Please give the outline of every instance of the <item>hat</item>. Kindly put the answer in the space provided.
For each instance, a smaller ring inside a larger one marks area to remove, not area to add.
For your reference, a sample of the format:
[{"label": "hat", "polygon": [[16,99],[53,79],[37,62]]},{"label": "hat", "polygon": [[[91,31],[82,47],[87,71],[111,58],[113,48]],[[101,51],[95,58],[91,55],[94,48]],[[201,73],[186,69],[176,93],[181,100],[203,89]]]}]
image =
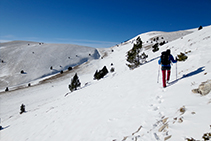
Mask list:
[{"label": "hat", "polygon": [[167,54],[171,54],[171,53],[170,49],[168,49],[166,50]]}]

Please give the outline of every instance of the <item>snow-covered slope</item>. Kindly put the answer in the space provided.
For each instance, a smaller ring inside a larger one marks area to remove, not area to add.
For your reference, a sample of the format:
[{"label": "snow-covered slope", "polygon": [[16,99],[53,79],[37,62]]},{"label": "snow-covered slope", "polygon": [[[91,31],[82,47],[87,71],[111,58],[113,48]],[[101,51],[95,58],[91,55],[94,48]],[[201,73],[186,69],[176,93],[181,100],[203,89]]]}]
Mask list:
[{"label": "snow-covered slope", "polygon": [[[10,141],[16,140],[23,141],[27,140],[31,141],[62,140],[67,141],[71,140],[76,141],[152,141],[160,140],[181,141],[191,137],[195,139],[201,140],[204,133],[211,132],[210,128],[211,111],[211,97],[210,93],[204,96],[198,94],[194,94],[191,90],[197,88],[201,83],[211,78],[211,25],[199,31],[191,29],[191,33],[177,38],[160,47],[160,51],[153,53],[151,49],[146,48],[142,51],[149,55],[148,62],[131,71],[126,65],[126,52],[132,48],[133,39],[121,45],[107,49],[101,49],[100,52],[103,59],[95,60],[82,64],[75,70],[65,76],[66,78],[53,80],[43,84],[28,88],[0,94],[1,104],[1,108],[0,112],[1,118],[1,125],[3,128],[0,132],[0,136],[1,140]],[[159,75],[159,83],[157,83],[158,74],[160,74],[159,67],[157,63],[161,52],[167,49],[171,49],[172,55],[175,56],[181,52],[187,52],[188,59],[184,62],[179,62],[172,66],[171,77],[171,81],[167,88],[162,88],[161,79]],[[68,91],[68,84],[75,73],[77,73],[82,84],[80,89],[65,96]],[[96,70],[102,69],[104,65],[110,70],[113,66],[115,69],[114,73],[110,73],[100,80],[93,80],[93,76]],[[148,46],[151,39],[155,37],[152,32],[139,35],[144,42],[144,46]],[[22,103],[26,105],[26,113],[19,115],[19,108]],[[163,34],[160,31],[159,36]]]},{"label": "snow-covered slope", "polygon": [[[1,89],[5,90],[6,86],[10,88],[14,86],[18,86],[22,84],[27,86],[29,82],[55,74],[68,69],[68,67],[72,67],[76,66],[93,59],[98,59],[100,56],[97,50],[93,48],[89,47],[80,46],[67,44],[55,44],[43,43],[23,41],[12,41],[14,42],[0,43],[0,58],[1,64],[0,62],[1,67],[0,72],[0,91]],[[20,74],[23,69],[24,73]]]}]

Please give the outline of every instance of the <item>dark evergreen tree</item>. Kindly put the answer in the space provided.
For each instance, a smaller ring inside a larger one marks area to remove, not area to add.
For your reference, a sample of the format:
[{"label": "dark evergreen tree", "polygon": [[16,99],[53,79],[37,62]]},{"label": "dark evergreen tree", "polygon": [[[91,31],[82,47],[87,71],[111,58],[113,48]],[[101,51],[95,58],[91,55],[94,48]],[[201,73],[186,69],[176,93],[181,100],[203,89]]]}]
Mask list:
[{"label": "dark evergreen tree", "polygon": [[24,70],[21,70],[21,74],[24,74],[25,73]]},{"label": "dark evergreen tree", "polygon": [[112,74],[115,70],[113,66],[110,70],[110,71]]},{"label": "dark evergreen tree", "polygon": [[165,41],[161,42],[158,44],[161,46],[165,44]]},{"label": "dark evergreen tree", "polygon": [[23,103],[20,108],[20,114],[24,113],[25,111],[25,105]]},{"label": "dark evergreen tree", "polygon": [[204,27],[201,26],[197,29],[200,30]]},{"label": "dark evergreen tree", "polygon": [[106,66],[104,66],[102,70],[103,78],[108,72],[108,70]]},{"label": "dark evergreen tree", "polygon": [[97,79],[98,80],[102,78],[108,73],[108,70],[105,65],[102,70],[98,71],[97,69],[94,75],[94,80]]},{"label": "dark evergreen tree", "polygon": [[77,73],[76,73],[73,78],[72,80],[71,78],[71,84],[69,86],[70,91],[72,92],[76,90],[77,90],[78,86],[79,88],[81,84],[77,75]]},{"label": "dark evergreen tree", "polygon": [[146,58],[148,58],[148,55],[147,55],[143,52],[140,57],[142,64],[146,62]]},{"label": "dark evergreen tree", "polygon": [[9,89],[10,88],[6,87],[5,92],[9,91]]},{"label": "dark evergreen tree", "polygon": [[155,52],[159,50],[158,44],[159,45],[157,42],[156,44],[152,46],[153,50],[151,51]]},{"label": "dark evergreen tree", "polygon": [[133,69],[139,66],[140,64],[140,59],[139,61],[140,57],[139,54],[142,48],[142,42],[140,37],[139,36],[136,40],[136,44],[134,44],[132,49],[127,52],[127,61],[131,64],[127,64],[127,66],[131,69]]},{"label": "dark evergreen tree", "polygon": [[98,71],[97,69],[94,75],[94,80],[98,78]]},{"label": "dark evergreen tree", "polygon": [[68,67],[69,72],[71,69],[72,71],[72,67]]}]

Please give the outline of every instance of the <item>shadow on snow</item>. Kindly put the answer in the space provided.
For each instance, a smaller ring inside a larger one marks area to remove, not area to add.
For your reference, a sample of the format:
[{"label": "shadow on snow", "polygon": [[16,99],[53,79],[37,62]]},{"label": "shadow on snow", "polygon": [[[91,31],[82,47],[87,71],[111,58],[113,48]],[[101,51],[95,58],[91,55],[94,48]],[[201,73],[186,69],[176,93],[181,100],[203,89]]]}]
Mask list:
[{"label": "shadow on snow", "polygon": [[204,71],[205,69],[204,68],[206,67],[202,66],[204,67],[201,67],[194,71],[187,74],[184,74],[182,77],[175,80],[171,82],[170,82],[168,86],[170,86],[178,82],[178,81],[188,77],[190,77],[194,75],[198,74]]},{"label": "shadow on snow", "polygon": [[153,61],[161,57],[159,56],[157,57],[156,57],[150,60],[140,64],[141,65],[139,66],[144,65]]},{"label": "shadow on snow", "polygon": [[5,127],[1,127],[0,130],[3,130],[10,127],[10,125],[9,125]]}]

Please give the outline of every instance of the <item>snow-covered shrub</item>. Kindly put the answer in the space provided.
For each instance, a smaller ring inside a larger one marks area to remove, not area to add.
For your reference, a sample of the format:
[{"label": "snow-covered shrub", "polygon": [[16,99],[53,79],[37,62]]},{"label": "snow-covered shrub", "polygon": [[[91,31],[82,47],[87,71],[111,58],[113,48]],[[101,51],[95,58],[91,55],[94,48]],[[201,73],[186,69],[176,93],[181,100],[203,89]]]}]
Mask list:
[{"label": "snow-covered shrub", "polygon": [[[211,133],[206,133],[202,136],[203,140],[199,140],[202,141],[210,141],[211,139]],[[198,141],[200,141],[195,139],[193,138],[186,138],[187,141]]]},{"label": "snow-covered shrub", "polygon": [[143,52],[140,56],[141,62],[142,64],[146,62],[147,62],[146,59],[147,57],[148,59],[148,55],[147,55]]},{"label": "snow-covered shrub", "polygon": [[106,67],[105,65],[102,70],[98,71],[97,69],[94,75],[94,80],[98,79],[96,80],[98,80],[102,78],[108,73],[108,69]]},{"label": "snow-covered shrub", "polygon": [[178,61],[185,61],[188,57],[183,53],[179,53],[181,54],[177,55],[178,59]]},{"label": "snow-covered shrub", "polygon": [[71,78],[71,84],[69,86],[70,91],[72,92],[76,90],[77,90],[78,86],[79,88],[81,84],[77,75],[77,73],[76,73],[73,78],[72,80]]},{"label": "snow-covered shrub", "polygon": [[211,133],[206,133],[201,137],[205,140],[203,141],[207,141],[211,140]]},{"label": "snow-covered shrub", "polygon": [[185,54],[191,53],[191,49],[190,51],[186,51]]},{"label": "snow-covered shrub", "polygon": [[25,105],[23,103],[20,107],[20,114],[24,113],[25,111]]},{"label": "snow-covered shrub", "polygon": [[184,106],[179,109],[179,110],[181,114],[183,114],[187,111],[186,110],[185,106]]},{"label": "snow-covered shrub", "polygon": [[187,141],[197,141],[193,138],[186,138]]},{"label": "snow-covered shrub", "polygon": [[131,69],[137,68],[140,64],[140,56],[139,54],[142,48],[142,42],[140,37],[139,36],[136,40],[136,44],[134,44],[132,49],[127,52],[127,60],[129,63],[130,64],[125,64]]}]

